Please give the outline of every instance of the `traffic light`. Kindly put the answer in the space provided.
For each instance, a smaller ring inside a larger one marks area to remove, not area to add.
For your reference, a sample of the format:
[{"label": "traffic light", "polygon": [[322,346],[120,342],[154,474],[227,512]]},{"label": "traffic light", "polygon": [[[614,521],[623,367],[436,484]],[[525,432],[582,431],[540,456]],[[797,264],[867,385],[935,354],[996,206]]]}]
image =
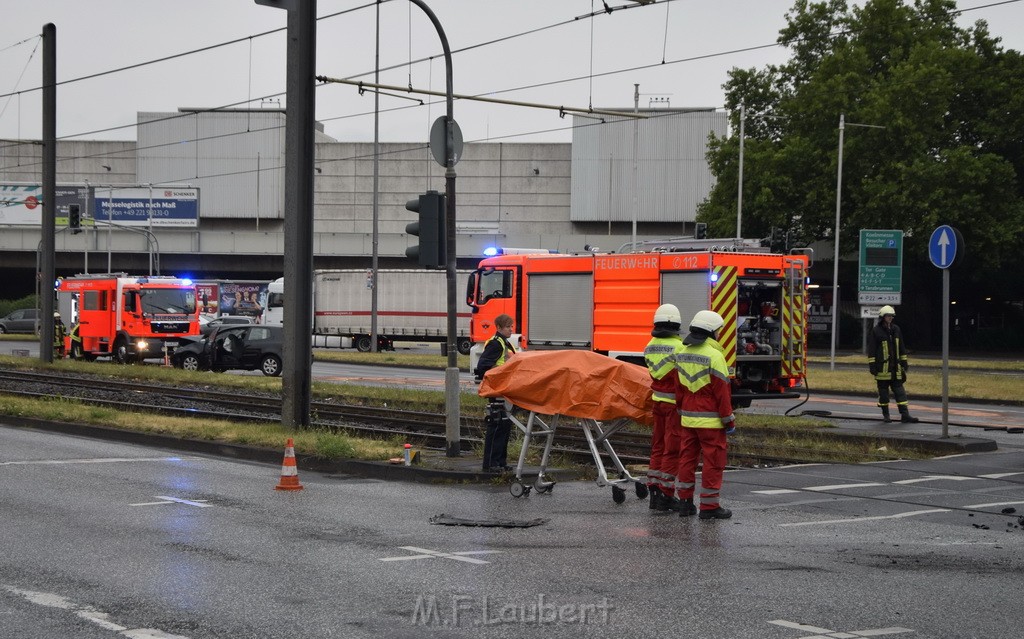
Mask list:
[{"label": "traffic light", "polygon": [[694,235],[694,239],[702,240],[707,238],[707,224],[698,222],[695,225]]},{"label": "traffic light", "polygon": [[787,234],[785,229],[781,227],[772,227],[771,232],[771,239],[770,243],[772,250],[782,251],[786,250],[786,236]]},{"label": "traffic light", "polygon": [[432,190],[407,203],[407,210],[418,213],[418,221],[406,225],[406,233],[419,238],[418,246],[406,248],[407,257],[416,260],[420,266],[431,268],[442,268],[446,266],[446,197]]},{"label": "traffic light", "polygon": [[68,228],[71,229],[73,234],[77,234],[81,232],[81,219],[80,204],[70,204],[68,211]]}]

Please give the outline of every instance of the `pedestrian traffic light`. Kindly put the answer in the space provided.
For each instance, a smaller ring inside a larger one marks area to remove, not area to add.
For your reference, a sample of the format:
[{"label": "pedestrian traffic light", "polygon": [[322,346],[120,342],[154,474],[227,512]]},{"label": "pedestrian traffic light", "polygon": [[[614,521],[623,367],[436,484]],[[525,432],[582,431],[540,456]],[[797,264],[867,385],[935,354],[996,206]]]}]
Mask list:
[{"label": "pedestrian traffic light", "polygon": [[694,238],[699,240],[706,239],[707,235],[707,224],[698,222],[695,223]]},{"label": "pedestrian traffic light", "polygon": [[70,204],[68,211],[68,228],[71,229],[73,234],[77,234],[81,232],[81,221],[80,204]]},{"label": "pedestrian traffic light", "polygon": [[406,226],[406,233],[419,238],[418,245],[406,249],[407,257],[416,260],[419,265],[428,268],[442,268],[446,266],[446,197],[435,191],[431,190],[406,204],[407,210],[418,213],[418,221],[410,223]]}]

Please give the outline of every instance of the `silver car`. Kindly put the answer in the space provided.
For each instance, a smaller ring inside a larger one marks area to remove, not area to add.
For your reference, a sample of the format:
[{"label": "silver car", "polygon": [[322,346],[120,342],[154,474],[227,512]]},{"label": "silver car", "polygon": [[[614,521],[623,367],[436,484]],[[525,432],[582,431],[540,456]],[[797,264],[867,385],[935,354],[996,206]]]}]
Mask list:
[{"label": "silver car", "polygon": [[37,309],[20,309],[12,312],[6,316],[0,319],[0,334],[9,333],[34,333],[36,330],[36,326],[38,318],[38,313]]}]

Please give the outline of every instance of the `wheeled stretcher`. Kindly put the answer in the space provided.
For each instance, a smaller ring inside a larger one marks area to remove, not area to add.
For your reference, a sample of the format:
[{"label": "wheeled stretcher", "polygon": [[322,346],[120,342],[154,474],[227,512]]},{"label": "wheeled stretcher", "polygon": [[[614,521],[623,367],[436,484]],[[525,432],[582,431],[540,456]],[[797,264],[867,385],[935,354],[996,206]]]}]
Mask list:
[{"label": "wheeled stretcher", "polygon": [[[523,434],[523,442],[510,491],[514,497],[526,496],[532,490],[542,493],[551,492],[556,482],[546,474],[555,435],[561,422],[573,420],[582,430],[598,472],[596,483],[600,487],[611,487],[615,503],[624,503],[627,489],[632,486],[640,500],[648,497],[648,488],[643,482],[629,473],[614,450],[610,438],[631,421],[652,424],[652,403],[647,369],[598,354],[584,351],[519,352],[501,366],[487,371],[478,393],[485,397],[501,397],[528,412],[525,422],[510,410],[508,417]],[[532,486],[523,482],[523,473],[530,444],[534,438],[544,441],[539,472]],[[602,450],[607,454],[618,477],[611,480],[601,454]]]}]

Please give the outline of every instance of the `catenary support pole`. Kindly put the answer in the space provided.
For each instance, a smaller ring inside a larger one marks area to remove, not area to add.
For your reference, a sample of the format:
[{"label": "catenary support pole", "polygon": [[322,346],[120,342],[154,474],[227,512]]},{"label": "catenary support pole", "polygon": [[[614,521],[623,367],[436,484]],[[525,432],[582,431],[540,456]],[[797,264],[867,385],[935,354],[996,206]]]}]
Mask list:
[{"label": "catenary support pole", "polygon": [[56,167],[56,26],[48,22],[43,28],[43,64],[42,105],[43,159],[42,174],[43,201],[41,227],[42,245],[39,270],[36,274],[39,284],[38,288],[41,316],[39,341],[40,345],[40,358],[43,363],[53,362],[53,341],[55,326],[53,284],[55,280]]}]

